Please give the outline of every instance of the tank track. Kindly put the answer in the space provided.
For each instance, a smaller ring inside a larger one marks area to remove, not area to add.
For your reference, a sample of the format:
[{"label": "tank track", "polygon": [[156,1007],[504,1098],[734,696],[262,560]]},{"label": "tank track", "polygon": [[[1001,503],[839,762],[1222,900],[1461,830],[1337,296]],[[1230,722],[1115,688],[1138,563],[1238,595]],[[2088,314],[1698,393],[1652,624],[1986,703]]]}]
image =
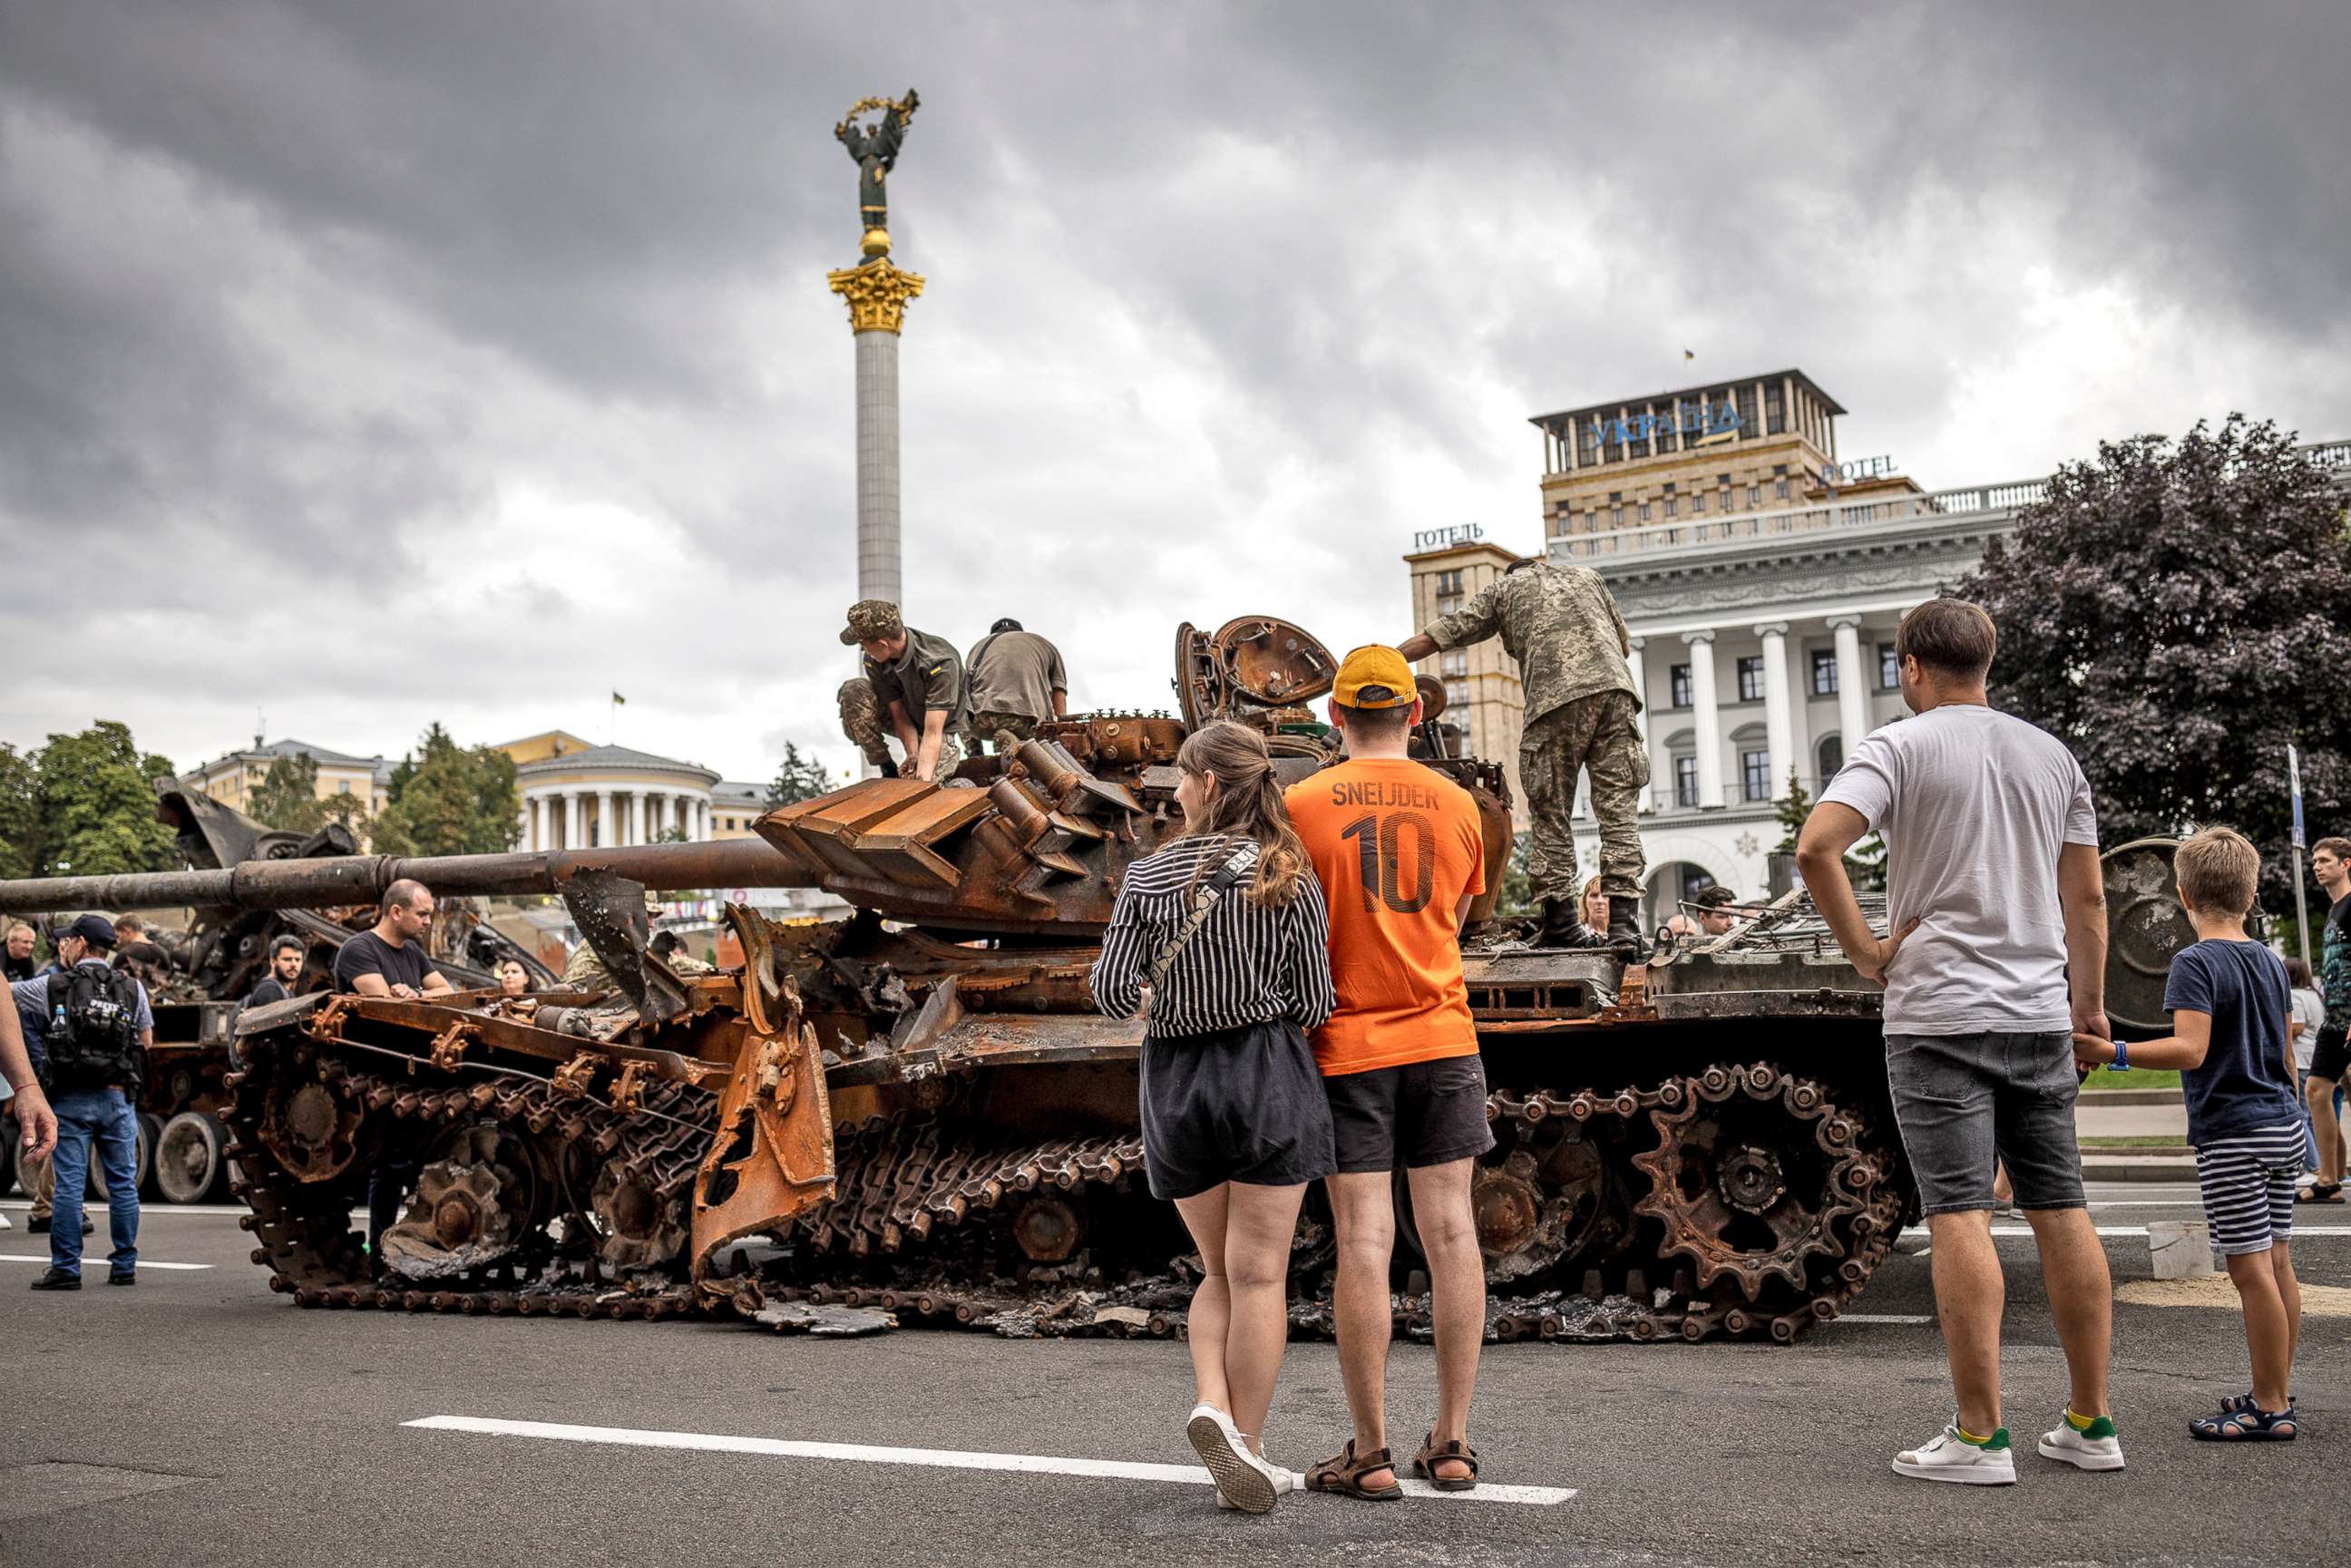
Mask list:
[{"label": "tank track", "polygon": [[[1147,1196],[1139,1134],[982,1143],[967,1124],[906,1115],[839,1132],[837,1198],[778,1236],[789,1254],[757,1270],[739,1253],[718,1289],[698,1295],[674,1249],[641,1269],[599,1269],[571,1248],[440,1281],[374,1278],[351,1223],[352,1179],[298,1182],[263,1144],[272,1087],[281,1075],[314,1078],[377,1126],[360,1135],[374,1144],[391,1126],[490,1124],[551,1149],[566,1177],[566,1213],[586,1216],[595,1176],[618,1168],[681,1214],[716,1120],[715,1096],[673,1082],[648,1086],[640,1114],[624,1114],[529,1076],[464,1079],[388,1051],[381,1064],[347,1058],[350,1046],[279,1036],[254,1040],[255,1058],[231,1082],[229,1160],[272,1288],[309,1307],[637,1319],[756,1311],[766,1302],[874,1308],[908,1321],[979,1328],[1014,1336],[1184,1336],[1190,1288],[1180,1238],[1165,1246],[1169,1211]],[[1486,1106],[1499,1145],[1478,1173],[1511,1198],[1511,1155],[1562,1130],[1632,1155],[1610,1167],[1615,1227],[1564,1240],[1568,1219],[1550,1220],[1522,1276],[1489,1284],[1489,1340],[1648,1341],[1748,1337],[1790,1342],[1812,1323],[1834,1317],[1859,1292],[1898,1234],[1903,1202],[1890,1158],[1858,1112],[1836,1105],[1818,1082],[1760,1063],[1717,1067],[1613,1092],[1497,1088]],[[1301,1335],[1330,1335],[1328,1229],[1308,1222],[1293,1259],[1291,1326]],[[1395,1308],[1400,1335],[1429,1337],[1427,1298],[1404,1294]],[[1557,1213],[1568,1198],[1536,1181],[1531,1202]],[[1779,1245],[1755,1246],[1761,1225]]]},{"label": "tank track", "polygon": [[[660,1082],[646,1087],[643,1105],[660,1116],[623,1116],[596,1101],[564,1094],[549,1082],[519,1075],[435,1089],[346,1061],[328,1048],[265,1035],[248,1042],[255,1058],[229,1077],[232,1186],[251,1211],[239,1221],[258,1241],[252,1261],[271,1270],[270,1287],[308,1307],[617,1318],[688,1316],[699,1311],[690,1282],[640,1270],[622,1283],[499,1265],[483,1274],[434,1283],[371,1277],[360,1235],[350,1228],[354,1193],[349,1181],[298,1182],[270,1154],[261,1137],[273,1076],[282,1072],[310,1075],[366,1114],[425,1124],[486,1122],[533,1139],[554,1135],[559,1158],[575,1150],[593,1156],[594,1165],[640,1176],[661,1204],[683,1206],[716,1126],[716,1097],[692,1086]],[[572,1192],[569,1213],[585,1215],[590,1195]]]}]

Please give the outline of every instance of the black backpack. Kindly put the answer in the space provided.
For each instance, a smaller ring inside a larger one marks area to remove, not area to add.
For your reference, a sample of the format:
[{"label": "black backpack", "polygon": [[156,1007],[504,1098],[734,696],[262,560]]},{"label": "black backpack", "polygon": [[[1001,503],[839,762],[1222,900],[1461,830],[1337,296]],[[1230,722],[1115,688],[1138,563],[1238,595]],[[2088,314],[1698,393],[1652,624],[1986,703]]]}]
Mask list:
[{"label": "black backpack", "polygon": [[102,964],[86,963],[51,977],[49,988],[49,1018],[44,1040],[43,1079],[47,1087],[63,1092],[96,1089],[117,1083],[136,1091],[142,1079],[143,1057],[137,1024],[139,985],[131,976]]}]

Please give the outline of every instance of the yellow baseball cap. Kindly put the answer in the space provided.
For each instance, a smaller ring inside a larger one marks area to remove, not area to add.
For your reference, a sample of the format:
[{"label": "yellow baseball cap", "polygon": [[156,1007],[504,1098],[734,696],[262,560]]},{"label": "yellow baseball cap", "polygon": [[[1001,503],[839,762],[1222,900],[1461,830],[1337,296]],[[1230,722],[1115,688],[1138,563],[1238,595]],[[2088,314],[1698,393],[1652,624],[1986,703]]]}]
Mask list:
[{"label": "yellow baseball cap", "polygon": [[1374,644],[1353,649],[1342,663],[1332,692],[1333,700],[1344,707],[1379,709],[1408,706],[1418,697],[1413,672],[1399,652],[1392,646]]}]

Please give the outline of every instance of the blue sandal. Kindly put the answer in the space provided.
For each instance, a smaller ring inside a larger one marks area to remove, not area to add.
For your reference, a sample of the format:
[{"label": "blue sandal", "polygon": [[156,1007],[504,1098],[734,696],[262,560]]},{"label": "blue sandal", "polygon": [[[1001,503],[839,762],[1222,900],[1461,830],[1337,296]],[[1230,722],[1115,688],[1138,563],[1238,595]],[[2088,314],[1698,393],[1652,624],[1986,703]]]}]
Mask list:
[{"label": "blue sandal", "polygon": [[2298,1430],[2298,1419],[2293,1407],[2279,1412],[2224,1407],[2218,1415],[2198,1418],[2189,1424],[2190,1436],[2200,1440],[2225,1441],[2293,1441]]},{"label": "blue sandal", "polygon": [[[2222,1415],[2257,1412],[2259,1407],[2255,1396],[2250,1392],[2243,1395],[2227,1397],[2222,1401],[2220,1408]],[[2294,1396],[2290,1393],[2287,1415],[2291,1415],[2296,1404]]]}]

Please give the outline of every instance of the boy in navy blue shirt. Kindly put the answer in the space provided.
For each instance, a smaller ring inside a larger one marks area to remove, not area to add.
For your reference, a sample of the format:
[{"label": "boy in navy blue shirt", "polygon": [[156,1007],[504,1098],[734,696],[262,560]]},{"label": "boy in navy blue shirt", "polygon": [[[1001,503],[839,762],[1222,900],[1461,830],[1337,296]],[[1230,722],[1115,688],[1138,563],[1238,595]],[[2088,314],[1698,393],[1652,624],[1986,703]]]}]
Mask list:
[{"label": "boy in navy blue shirt", "polygon": [[2290,1368],[2299,1333],[2301,1302],[2288,1248],[2301,1148],[2294,1070],[2287,1040],[2291,988],[2282,960],[2246,935],[2243,920],[2254,903],[2261,861],[2253,846],[2233,831],[2215,827],[2184,841],[2175,854],[2178,895],[2199,939],[2174,956],[2165,997],[2177,1033],[2134,1046],[2076,1034],[2075,1057],[2085,1062],[2179,1070],[2209,1231],[2241,1298],[2253,1372],[2253,1389],[2189,1425],[2193,1437],[2213,1440],[2292,1440],[2299,1429],[2289,1389]]}]

